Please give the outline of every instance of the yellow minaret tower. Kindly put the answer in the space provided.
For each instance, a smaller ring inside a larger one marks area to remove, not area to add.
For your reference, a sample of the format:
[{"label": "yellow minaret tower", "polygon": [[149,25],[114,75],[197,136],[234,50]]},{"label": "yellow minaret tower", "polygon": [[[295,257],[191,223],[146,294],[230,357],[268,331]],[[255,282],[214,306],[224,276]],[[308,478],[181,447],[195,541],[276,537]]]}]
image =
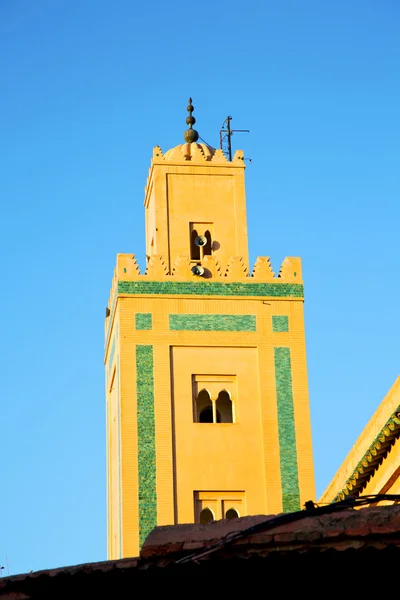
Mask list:
[{"label": "yellow minaret tower", "polygon": [[136,555],[147,534],[157,525],[197,522],[254,514],[296,511],[308,500],[315,500],[303,311],[303,289],[300,258],[286,258],[277,276],[273,273],[269,257],[259,257],[249,273],[243,151],[238,151],[230,162],[222,151],[199,143],[190,98],[184,143],[164,153],[155,146],[145,193],[147,271],[142,275],[133,255],[119,254],[106,314],[105,349],[107,411],[108,551],[109,559]]}]

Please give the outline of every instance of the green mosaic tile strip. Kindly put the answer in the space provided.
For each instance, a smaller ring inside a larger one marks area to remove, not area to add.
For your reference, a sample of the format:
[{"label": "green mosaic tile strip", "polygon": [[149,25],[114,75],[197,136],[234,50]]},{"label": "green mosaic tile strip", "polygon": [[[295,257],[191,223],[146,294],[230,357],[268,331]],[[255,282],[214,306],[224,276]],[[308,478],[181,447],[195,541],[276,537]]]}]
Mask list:
[{"label": "green mosaic tile strip", "polygon": [[293,401],[291,368],[290,349],[286,347],[274,347],[275,372],[278,414],[278,423],[280,454],[280,463],[283,505],[283,512],[291,512],[300,510],[300,500],[296,443],[296,437]]},{"label": "green mosaic tile strip", "polygon": [[256,332],[256,315],[250,315],[214,314],[169,314],[169,329],[183,331],[235,331]]},{"label": "green mosaic tile strip", "polygon": [[289,321],[288,316],[272,316],[272,331],[275,332],[288,332],[289,330]]},{"label": "green mosaic tile strip", "polygon": [[138,485],[139,507],[139,542],[141,546],[149,533],[157,524],[156,468],[155,422],[154,407],[154,380],[153,345],[136,345],[137,388],[137,412],[138,434]]},{"label": "green mosaic tile strip", "polygon": [[254,283],[232,282],[212,282],[200,281],[196,282],[190,281],[186,282],[172,281],[118,281],[118,293],[123,294],[141,294],[148,295],[152,294],[167,295],[189,295],[222,296],[245,296],[268,297],[286,297],[303,298],[303,285],[294,283]]},{"label": "green mosaic tile strip", "polygon": [[150,313],[137,313],[135,316],[135,322],[136,330],[151,330],[152,328],[152,314]]}]

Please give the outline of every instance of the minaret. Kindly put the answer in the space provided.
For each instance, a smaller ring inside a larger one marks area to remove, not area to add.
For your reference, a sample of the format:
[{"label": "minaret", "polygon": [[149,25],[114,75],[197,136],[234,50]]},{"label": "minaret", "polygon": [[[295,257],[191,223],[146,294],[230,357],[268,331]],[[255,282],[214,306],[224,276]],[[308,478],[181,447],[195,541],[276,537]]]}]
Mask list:
[{"label": "minaret", "polygon": [[158,145],[154,148],[145,194],[147,266],[142,274],[133,255],[119,254],[106,314],[105,349],[107,412],[108,558],[137,555],[146,535],[157,525],[197,522],[262,513],[268,514],[298,510],[306,501],[315,499],[303,313],[303,288],[300,258],[286,258],[276,276],[267,257],[259,257],[250,273],[249,269],[243,151],[238,151],[230,162],[222,151],[199,142],[190,98],[183,143],[163,153]]}]

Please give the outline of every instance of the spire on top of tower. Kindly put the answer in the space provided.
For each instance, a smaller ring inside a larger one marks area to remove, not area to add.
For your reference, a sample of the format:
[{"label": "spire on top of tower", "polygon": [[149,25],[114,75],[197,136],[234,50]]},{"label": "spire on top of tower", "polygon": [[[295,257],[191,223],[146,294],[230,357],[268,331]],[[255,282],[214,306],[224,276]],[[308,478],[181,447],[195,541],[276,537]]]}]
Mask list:
[{"label": "spire on top of tower", "polygon": [[196,121],[192,115],[194,108],[192,104],[192,98],[189,98],[188,102],[187,111],[189,112],[189,116],[186,118],[186,122],[189,126],[189,129],[184,132],[184,140],[188,143],[197,142],[199,135],[197,131],[192,128]]},{"label": "spire on top of tower", "polygon": [[156,153],[157,157],[162,156],[163,160],[178,162],[184,161],[203,162],[202,160],[211,161],[216,153],[217,152],[221,154],[218,157],[219,162],[226,162],[226,159],[222,153],[222,152],[210,146],[203,141],[199,142],[200,138],[199,134],[193,127],[196,121],[192,114],[194,110],[194,107],[192,103],[192,98],[189,97],[187,109],[190,115],[186,118],[186,122],[189,127],[184,133],[184,143],[170,149],[163,154],[159,147],[158,148]]}]

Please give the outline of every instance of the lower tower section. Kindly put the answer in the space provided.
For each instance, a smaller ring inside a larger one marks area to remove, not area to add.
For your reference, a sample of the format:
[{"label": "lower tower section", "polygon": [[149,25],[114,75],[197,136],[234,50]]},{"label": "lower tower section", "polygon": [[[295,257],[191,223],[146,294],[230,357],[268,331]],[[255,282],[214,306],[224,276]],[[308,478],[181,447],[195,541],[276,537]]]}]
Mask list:
[{"label": "lower tower section", "polygon": [[197,522],[255,514],[269,514],[299,510],[306,500],[315,500],[308,393],[303,312],[303,290],[300,259],[286,259],[278,277],[274,277],[267,259],[258,259],[251,277],[242,269],[228,267],[225,274],[218,273],[209,258],[208,267],[215,277],[208,279],[192,276],[190,261],[174,275],[167,275],[159,256],[150,260],[146,275],[140,275],[133,255],[119,255],[106,318],[106,348],[108,467],[108,558],[137,555],[148,533],[157,525]]}]

